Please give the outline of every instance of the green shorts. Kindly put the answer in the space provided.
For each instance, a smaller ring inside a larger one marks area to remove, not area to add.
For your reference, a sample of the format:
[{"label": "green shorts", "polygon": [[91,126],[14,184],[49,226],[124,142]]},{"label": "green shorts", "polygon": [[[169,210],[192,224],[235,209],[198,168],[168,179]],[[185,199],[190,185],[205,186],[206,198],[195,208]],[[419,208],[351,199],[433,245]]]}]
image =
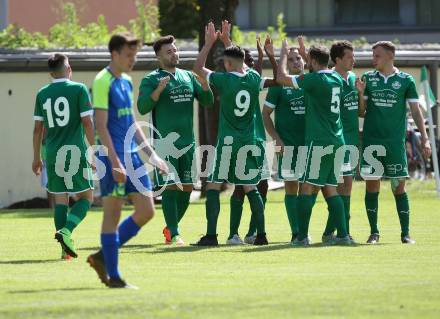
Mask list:
[{"label": "green shorts", "polygon": [[[360,172],[363,179],[378,179],[383,177],[388,178],[405,178],[409,177],[408,171],[406,151],[404,141],[390,142],[378,142],[364,137],[363,142],[362,160],[361,161]],[[373,152],[375,146],[382,147],[382,150],[386,152],[383,156],[375,151]]]},{"label": "green shorts", "polygon": [[157,154],[164,159],[167,164],[170,172],[166,175],[161,175],[158,169],[154,167],[154,187],[161,187],[165,185],[186,184],[193,184],[197,170],[196,169],[197,165],[196,164],[194,155],[195,153],[195,143],[184,146],[175,146],[183,153],[177,158],[170,156],[161,156],[161,154]]},{"label": "green shorts", "polygon": [[[307,158],[306,160],[305,173],[300,180],[302,182],[322,187],[326,185],[337,186],[341,172],[343,160],[343,152],[339,159],[337,153],[337,151],[341,145],[330,145],[314,141],[308,143]],[[332,147],[331,153],[322,156],[322,150],[328,147]]]},{"label": "green shorts", "polygon": [[[354,176],[356,175],[356,171],[359,161],[359,155],[358,155],[357,160],[350,150],[346,150],[345,152],[343,164],[341,170],[341,175],[344,176]],[[355,145],[346,145],[346,147],[354,148],[358,149],[357,155],[358,154],[359,154],[359,148]]]},{"label": "green shorts", "polygon": [[271,175],[270,166],[269,168],[268,160],[266,154],[266,141],[264,140],[260,140],[260,139],[256,141],[258,146],[261,150],[261,157],[263,157],[259,160],[262,161],[262,167],[261,178],[262,180],[266,180],[270,179]]},{"label": "green shorts", "polygon": [[277,157],[278,163],[278,175],[279,179],[286,181],[299,181],[304,174],[307,157],[307,149],[305,146],[295,145],[285,145],[284,151],[283,155],[279,154]]},{"label": "green shorts", "polygon": [[[250,139],[248,140],[234,139],[230,136],[226,137],[219,137],[215,150],[215,155],[210,167],[208,179],[208,182],[215,183],[221,183],[226,182],[237,185],[257,185],[261,179],[261,175],[263,167],[264,158],[264,154],[262,154],[262,148],[256,140]],[[254,156],[251,151],[255,154]]]},{"label": "green shorts", "polygon": [[344,160],[342,168],[342,176],[355,176],[357,167],[359,163],[359,154],[360,150],[358,146],[359,144],[359,134],[356,130],[356,132],[344,132],[344,137],[345,143],[347,148],[352,148],[356,147],[358,156],[354,156],[352,152],[348,150],[345,153]]},{"label": "green shorts", "polygon": [[46,164],[47,180],[47,191],[54,194],[69,193],[80,193],[93,188],[93,183],[92,170],[89,164],[85,159],[81,158],[78,164],[75,165],[68,160],[64,163],[55,163]]}]

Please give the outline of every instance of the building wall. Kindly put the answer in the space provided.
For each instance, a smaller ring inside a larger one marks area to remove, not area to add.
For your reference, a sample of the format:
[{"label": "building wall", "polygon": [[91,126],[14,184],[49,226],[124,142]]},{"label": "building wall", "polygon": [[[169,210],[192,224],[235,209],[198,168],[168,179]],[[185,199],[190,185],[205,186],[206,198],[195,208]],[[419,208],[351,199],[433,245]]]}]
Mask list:
[{"label": "building wall", "polygon": [[[0,117],[1,136],[0,141],[0,174],[2,182],[0,184],[0,208],[22,200],[27,200],[37,196],[45,197],[45,193],[39,183],[39,178],[33,175],[31,165],[33,157],[32,146],[33,118],[32,118],[36,91],[50,81],[48,74],[41,72],[32,72],[28,73],[20,72],[12,73],[0,72],[0,98],[3,116]],[[74,72],[73,80],[85,83],[90,87],[97,72]],[[142,77],[148,71],[136,71],[131,74],[133,78],[135,90],[134,95],[136,100],[138,93],[138,86]],[[407,68],[401,69],[412,74],[419,82],[420,72],[419,68]],[[263,104],[266,92],[260,94],[261,107]],[[197,128],[197,107],[195,107],[194,123]],[[136,117],[141,120],[149,120],[146,116],[138,116]],[[265,70],[265,75],[271,77],[271,70]],[[365,71],[365,69],[355,70],[359,74]],[[198,131],[196,127],[196,136]]]},{"label": "building wall", "polygon": [[[7,0],[9,9],[8,12],[8,23],[15,23],[29,31],[36,32],[48,33],[49,28],[62,19],[60,0],[40,0],[36,1],[22,0]],[[70,0],[76,4],[79,19],[82,24],[97,21],[97,17],[101,14],[105,16],[107,24],[109,25],[110,30],[114,29],[117,25],[128,25],[128,21],[137,16],[135,0],[88,0]],[[157,0],[153,1],[157,4]]]},{"label": "building wall", "polygon": [[440,26],[440,0],[373,0],[365,1],[343,0],[241,0],[236,13],[237,24],[243,29],[266,29],[268,25],[276,26],[276,18],[279,13],[283,13],[287,29],[298,30],[318,29],[324,31],[341,28],[349,29],[354,26],[366,29],[374,29],[381,26],[385,30],[391,31],[400,28]]}]

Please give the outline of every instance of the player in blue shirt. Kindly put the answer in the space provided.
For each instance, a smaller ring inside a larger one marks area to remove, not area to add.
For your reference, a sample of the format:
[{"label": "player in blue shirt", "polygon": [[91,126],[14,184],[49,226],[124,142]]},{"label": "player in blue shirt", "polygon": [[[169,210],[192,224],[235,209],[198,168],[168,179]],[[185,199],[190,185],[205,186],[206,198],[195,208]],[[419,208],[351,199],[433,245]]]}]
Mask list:
[{"label": "player in blue shirt", "polygon": [[[147,223],[154,215],[154,206],[151,194],[151,183],[146,171],[144,175],[140,177],[135,176],[134,171],[140,168],[144,165],[137,152],[138,145],[143,145],[142,149],[149,157],[149,162],[164,172],[168,171],[164,161],[160,159],[149,145],[134,116],[133,105],[133,88],[131,78],[125,73],[131,71],[136,61],[136,55],[140,44],[139,40],[129,34],[116,34],[109,40],[109,49],[111,56],[111,61],[108,67],[99,72],[94,81],[92,90],[96,124],[99,141],[108,151],[108,157],[99,152],[98,175],[103,170],[105,175],[100,179],[100,189],[103,200],[104,214],[101,233],[101,250],[89,256],[87,262],[94,268],[102,282],[111,288],[133,288],[121,278],[118,268],[118,249],[130,239],[136,235],[141,227]],[[125,197],[129,198],[134,205],[135,211],[118,226]],[[135,137],[124,146],[126,136],[132,129]]]}]

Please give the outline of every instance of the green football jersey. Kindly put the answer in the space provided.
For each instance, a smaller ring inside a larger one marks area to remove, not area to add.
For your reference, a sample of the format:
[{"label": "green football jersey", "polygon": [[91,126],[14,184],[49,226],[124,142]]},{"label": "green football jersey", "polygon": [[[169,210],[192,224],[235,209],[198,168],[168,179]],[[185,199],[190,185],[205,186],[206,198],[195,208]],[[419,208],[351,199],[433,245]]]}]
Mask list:
[{"label": "green football jersey", "polygon": [[85,160],[85,156],[87,147],[84,138],[84,129],[81,120],[82,117],[93,115],[93,110],[91,104],[87,87],[83,84],[64,79],[55,79],[52,83],[47,85],[40,89],[36,97],[34,116],[34,120],[43,121],[46,129],[46,162],[49,164],[55,164],[58,150],[65,145],[73,145],[78,147],[81,152],[81,158]]},{"label": "green football jersey", "polygon": [[363,130],[363,137],[375,141],[404,141],[406,135],[407,115],[406,117],[407,107],[407,102],[418,102],[418,95],[415,82],[412,76],[395,68],[395,72],[387,77],[376,70],[367,72],[361,77],[366,81],[366,88],[364,93],[364,97],[367,101],[365,118]]},{"label": "green football jersey", "polygon": [[341,118],[345,143],[348,145],[353,145],[357,146],[359,143],[359,131],[358,108],[358,92],[355,85],[356,75],[352,72],[348,72],[348,76],[347,79],[343,79],[343,90],[341,108]]},{"label": "green football jersey", "polygon": [[340,116],[341,97],[343,92],[343,81],[337,72],[330,70],[321,70],[321,71],[309,73],[304,75],[296,76],[292,76],[292,82],[294,87],[304,89],[305,98],[307,102],[305,132],[305,141],[307,145],[312,141],[327,145],[343,145],[344,143],[342,124]]},{"label": "green football jersey", "polygon": [[247,70],[245,74],[234,72],[213,72],[208,75],[208,82],[212,85],[219,91],[220,97],[220,117],[219,122],[218,137],[231,136],[238,138],[246,138],[256,139],[258,136],[258,129],[255,117],[256,111],[260,112],[259,103],[259,93],[263,87],[265,79],[260,76],[255,70]]},{"label": "green football jersey", "polygon": [[[142,115],[152,111],[151,118],[154,126],[163,138],[173,131],[181,135],[177,141],[175,145],[184,146],[194,143],[194,127],[193,123],[194,113],[193,109],[194,99],[196,97],[202,106],[211,106],[214,100],[213,95],[211,90],[203,91],[202,86],[191,72],[177,68],[175,74],[170,73],[162,69],[158,69],[148,74],[142,79],[139,90],[139,96],[137,102],[137,106],[139,111]],[[160,96],[157,102],[153,101],[150,96],[152,92],[156,89],[161,78],[169,76],[170,80]]]},{"label": "green football jersey", "polygon": [[275,110],[275,128],[285,145],[294,146],[304,145],[305,127],[305,111],[306,109],[304,93],[303,89],[295,89],[288,87],[274,86],[276,87],[270,87],[266,98],[265,105]]}]

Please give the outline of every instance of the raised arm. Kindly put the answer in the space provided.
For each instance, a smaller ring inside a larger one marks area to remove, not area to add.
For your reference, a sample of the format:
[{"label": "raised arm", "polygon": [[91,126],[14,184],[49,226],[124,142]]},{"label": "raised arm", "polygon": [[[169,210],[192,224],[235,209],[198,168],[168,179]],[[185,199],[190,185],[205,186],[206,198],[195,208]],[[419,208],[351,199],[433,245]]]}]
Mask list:
[{"label": "raised arm", "polygon": [[194,85],[195,93],[196,97],[201,105],[204,107],[209,107],[213,106],[214,100],[214,96],[206,79],[207,78],[202,78],[197,75],[198,74],[192,73],[194,77]]},{"label": "raised arm", "polygon": [[297,37],[297,40],[299,48],[299,53],[303,59],[306,63],[307,64],[309,63],[308,58],[307,50],[305,46],[304,39],[305,38],[301,35]]},{"label": "raised arm", "polygon": [[285,40],[283,40],[282,46],[280,54],[280,61],[277,70],[277,76],[276,81],[279,85],[288,86],[293,86],[292,80],[287,71],[287,63],[288,47],[288,43],[286,38]]},{"label": "raised arm", "polygon": [[260,75],[260,76],[262,75],[263,63],[263,59],[264,55],[263,46],[262,47],[260,36],[257,36],[257,41],[256,39],[257,47],[258,57],[256,63],[255,62],[254,68]]},{"label": "raised arm", "polygon": [[268,34],[266,37],[264,48],[266,54],[270,62],[272,67],[274,81],[277,77],[277,63],[275,57],[274,49],[272,40]]},{"label": "raised arm", "polygon": [[412,117],[420,133],[421,133],[422,145],[425,158],[428,159],[431,155],[431,148],[429,140],[427,134],[425,125],[425,121],[418,102],[409,102]]},{"label": "raised arm", "polygon": [[218,36],[219,39],[224,45],[226,47],[232,46],[233,43],[232,43],[230,31],[231,31],[231,22],[230,24],[227,20],[223,20],[222,22],[222,26],[221,31]]},{"label": "raised arm", "polygon": [[216,32],[214,24],[211,21],[205,28],[205,43],[198,56],[194,65],[193,70],[197,75],[203,78],[206,78],[208,74],[212,71],[206,68],[205,66],[208,54],[218,37],[220,33]]}]

